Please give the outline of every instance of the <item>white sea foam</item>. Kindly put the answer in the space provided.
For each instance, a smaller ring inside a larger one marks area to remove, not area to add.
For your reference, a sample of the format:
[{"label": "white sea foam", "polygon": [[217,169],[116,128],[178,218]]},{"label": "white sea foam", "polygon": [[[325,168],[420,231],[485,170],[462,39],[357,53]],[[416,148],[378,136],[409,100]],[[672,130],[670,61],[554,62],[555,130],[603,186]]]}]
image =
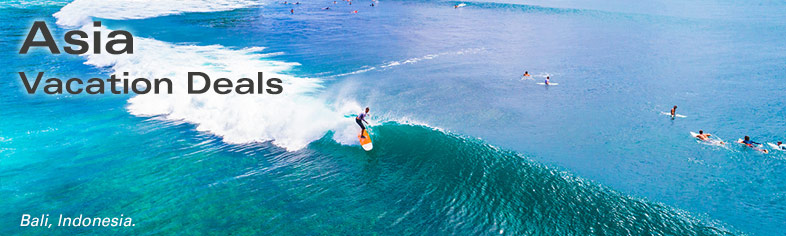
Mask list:
[{"label": "white sea foam", "polygon": [[57,18],[57,24],[62,26],[75,27],[79,27],[88,23],[92,20],[92,17],[120,20],[125,19],[141,19],[167,15],[180,14],[186,12],[208,12],[225,11],[252,6],[260,4],[259,1],[243,0],[168,0],[164,1],[160,0],[75,0],[64,7],[58,12],[53,15]]},{"label": "white sea foam", "polygon": [[[331,104],[314,96],[322,89],[321,80],[310,78],[301,78],[287,74],[296,64],[265,59],[265,55],[278,55],[261,52],[265,49],[259,47],[235,49],[217,45],[203,46],[174,44],[147,38],[134,37],[134,54],[88,54],[86,64],[102,68],[109,68],[114,75],[121,76],[125,72],[129,73],[128,78],[170,78],[173,82],[173,94],[143,94],[132,97],[127,108],[131,114],[139,116],[160,116],[170,120],[182,120],[196,125],[199,131],[209,132],[222,137],[227,143],[240,143],[272,141],[275,145],[291,150],[297,150],[322,137],[329,131],[334,131],[333,139],[344,144],[355,144],[358,129],[352,118],[344,115],[361,111],[361,106],[352,101],[339,101]],[[244,77],[251,78],[256,82],[257,72],[264,72],[264,79],[282,78],[283,93],[275,95],[267,94],[239,94],[234,92],[223,95],[210,91],[204,94],[187,94],[187,72],[204,72],[212,79],[225,78],[235,81]],[[106,41],[109,30],[102,28],[102,41]],[[82,30],[93,31],[92,25],[85,25]]]},{"label": "white sea foam", "polygon": [[[262,53],[264,49],[259,47],[235,49],[218,45],[204,46],[173,44],[147,38],[134,37],[134,54],[113,55],[109,54],[92,54],[86,55],[88,65],[111,69],[112,73],[119,76],[129,71],[129,78],[170,78],[173,82],[173,94],[145,94],[132,97],[127,108],[131,114],[139,116],[158,116],[170,120],[179,120],[195,124],[199,131],[209,132],[222,137],[227,143],[270,142],[291,151],[300,149],[330,132],[334,132],[333,139],[342,144],[355,144],[358,128],[347,114],[359,112],[362,108],[355,101],[341,100],[330,103],[316,97],[321,88],[321,80],[310,78],[300,78],[285,73],[298,64],[269,60],[265,57],[281,54],[276,52]],[[82,26],[82,30],[87,32],[94,31],[91,22],[92,17],[111,19],[134,19],[189,12],[201,12],[220,11],[250,6],[258,3],[242,0],[219,0],[215,1],[199,0],[156,1],[148,0],[76,0],[60,10],[55,16],[59,25],[75,27]],[[264,78],[281,78],[284,82],[282,95],[233,93],[222,95],[211,92],[197,95],[187,94],[187,72],[204,72],[214,80],[218,78],[228,78],[234,81],[242,77],[256,78],[257,72],[264,72]],[[102,42],[107,42],[108,29],[102,28]]]},{"label": "white sea foam", "polygon": [[7,8],[20,8],[39,7],[54,6],[63,5],[67,4],[67,0],[7,0],[0,4],[0,9]]}]

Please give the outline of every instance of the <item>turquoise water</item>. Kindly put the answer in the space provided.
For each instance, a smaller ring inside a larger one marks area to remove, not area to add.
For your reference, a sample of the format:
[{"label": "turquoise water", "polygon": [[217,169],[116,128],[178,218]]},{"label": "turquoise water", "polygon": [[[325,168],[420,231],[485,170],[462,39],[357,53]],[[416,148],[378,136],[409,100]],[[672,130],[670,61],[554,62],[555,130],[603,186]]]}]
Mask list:
[{"label": "turquoise water", "polygon": [[[0,234],[194,234],[346,234],[667,235],[781,235],[786,222],[786,153],[763,154],[732,144],[723,147],[698,144],[687,132],[702,129],[730,142],[747,134],[760,143],[784,140],[784,117],[785,5],[779,2],[703,1],[690,3],[659,1],[466,2],[467,7],[452,9],[457,2],[429,1],[381,1],[371,8],[368,1],[343,2],[315,1],[292,6],[273,2],[232,7],[178,6],[184,12],[174,15],[157,11],[171,6],[101,6],[90,8],[80,3],[5,2],[0,47],[4,64],[0,108],[0,198],[4,199]],[[42,71],[57,77],[105,77],[118,71],[167,73],[194,69],[235,74],[258,70],[283,74],[286,79],[313,82],[286,88],[318,86],[283,102],[262,96],[258,100],[202,98],[196,100],[119,95],[26,95],[16,73]],[[140,39],[136,58],[89,58],[34,51],[28,55],[16,54],[33,20],[46,20],[57,35],[82,25],[78,14],[102,20],[108,29],[127,29]],[[18,218],[24,213],[132,217],[137,225],[131,228],[75,228],[35,229],[18,227]],[[370,105],[375,150],[366,153],[353,143],[356,126],[341,115]],[[676,104],[686,118],[671,119],[661,114]],[[548,75],[560,86],[546,87],[534,84]],[[525,69],[535,76],[533,80],[519,78]]]}]

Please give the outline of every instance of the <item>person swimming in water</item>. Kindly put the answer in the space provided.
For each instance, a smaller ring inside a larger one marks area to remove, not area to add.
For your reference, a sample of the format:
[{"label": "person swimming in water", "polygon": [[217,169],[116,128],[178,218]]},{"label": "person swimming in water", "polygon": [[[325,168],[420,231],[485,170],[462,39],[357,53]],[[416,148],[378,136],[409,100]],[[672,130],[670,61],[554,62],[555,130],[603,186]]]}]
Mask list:
[{"label": "person swimming in water", "polygon": [[676,105],[671,109],[670,114],[672,118],[672,119],[676,117],[676,111],[677,107]]},{"label": "person swimming in water", "polygon": [[368,114],[370,109],[368,108],[370,107],[366,107],[365,110],[365,112],[359,114],[356,118],[356,122],[361,128],[361,138],[365,138],[365,136],[363,135],[366,128],[362,122],[366,122],[364,123],[369,124],[365,119],[365,118]]},{"label": "person swimming in water", "polygon": [[292,14],[294,14],[294,9],[291,9],[290,12]]},{"label": "person swimming in water", "polygon": [[525,77],[529,77],[531,75],[527,72],[529,71],[524,71],[526,72],[522,75]]}]

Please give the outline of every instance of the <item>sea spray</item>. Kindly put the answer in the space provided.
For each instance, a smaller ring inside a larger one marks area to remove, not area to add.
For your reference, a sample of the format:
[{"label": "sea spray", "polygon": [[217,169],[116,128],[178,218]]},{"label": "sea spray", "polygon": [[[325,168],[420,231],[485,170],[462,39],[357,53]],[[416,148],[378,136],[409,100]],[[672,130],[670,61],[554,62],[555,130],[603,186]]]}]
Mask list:
[{"label": "sea spray", "polygon": [[[260,52],[265,48],[257,47],[235,49],[217,45],[200,46],[168,43],[149,38],[137,37],[134,42],[136,53],[117,55],[94,54],[82,55],[87,58],[86,64],[102,68],[110,68],[113,73],[128,72],[133,76],[146,77],[172,77],[174,94],[140,94],[129,99],[127,108],[131,114],[139,116],[159,116],[172,120],[180,120],[195,124],[198,131],[211,132],[229,143],[270,142],[291,151],[300,149],[331,131],[335,140],[344,144],[352,143],[356,134],[356,128],[351,118],[344,117],[346,113],[360,110],[360,106],[351,101],[330,104],[315,96],[322,87],[320,79],[297,77],[288,73],[297,63],[275,61],[267,59]],[[240,1],[235,4],[206,5],[201,8],[184,8],[176,4],[160,4],[153,1],[144,2],[155,6],[152,10],[144,4],[113,4],[106,9],[89,6],[92,1],[79,0],[70,4],[54,15],[61,26],[75,26],[79,24],[89,27],[89,17],[106,17],[112,19],[126,19],[150,17],[187,11],[205,11],[226,10],[232,7],[247,6],[247,2]],[[223,95],[213,93],[203,94],[186,94],[189,83],[185,79],[187,71],[197,71],[223,78],[238,75],[253,75],[260,71],[273,78],[280,78],[285,91],[275,96],[250,96],[234,93]],[[189,4],[198,1],[184,1]]]}]

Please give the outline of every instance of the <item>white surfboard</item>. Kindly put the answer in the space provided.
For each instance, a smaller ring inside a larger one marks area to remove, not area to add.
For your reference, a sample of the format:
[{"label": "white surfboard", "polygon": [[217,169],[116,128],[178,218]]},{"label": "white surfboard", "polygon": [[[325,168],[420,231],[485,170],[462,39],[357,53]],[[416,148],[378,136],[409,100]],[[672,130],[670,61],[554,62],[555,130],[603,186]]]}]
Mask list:
[{"label": "white surfboard", "polygon": [[783,145],[779,146],[774,143],[767,143],[771,148],[777,150],[782,151],[786,151],[786,149],[781,148],[783,147],[786,147],[786,145],[782,144]]},{"label": "white surfboard", "polygon": [[695,132],[690,132],[691,136],[695,138],[699,141],[701,142],[702,141],[707,143],[708,144],[712,145],[723,146],[724,144],[725,143],[721,140],[717,138],[712,138],[715,136],[711,136],[709,139],[705,140],[702,140],[697,137],[699,134]]},{"label": "white surfboard", "polygon": [[559,85],[559,83],[553,83],[545,84],[545,82],[540,82],[536,84],[541,85],[554,86]]},{"label": "white surfboard", "polygon": [[[675,117],[680,118],[686,118],[687,116],[679,114],[675,114]],[[662,115],[666,115],[671,116],[670,112],[661,112]]]}]

